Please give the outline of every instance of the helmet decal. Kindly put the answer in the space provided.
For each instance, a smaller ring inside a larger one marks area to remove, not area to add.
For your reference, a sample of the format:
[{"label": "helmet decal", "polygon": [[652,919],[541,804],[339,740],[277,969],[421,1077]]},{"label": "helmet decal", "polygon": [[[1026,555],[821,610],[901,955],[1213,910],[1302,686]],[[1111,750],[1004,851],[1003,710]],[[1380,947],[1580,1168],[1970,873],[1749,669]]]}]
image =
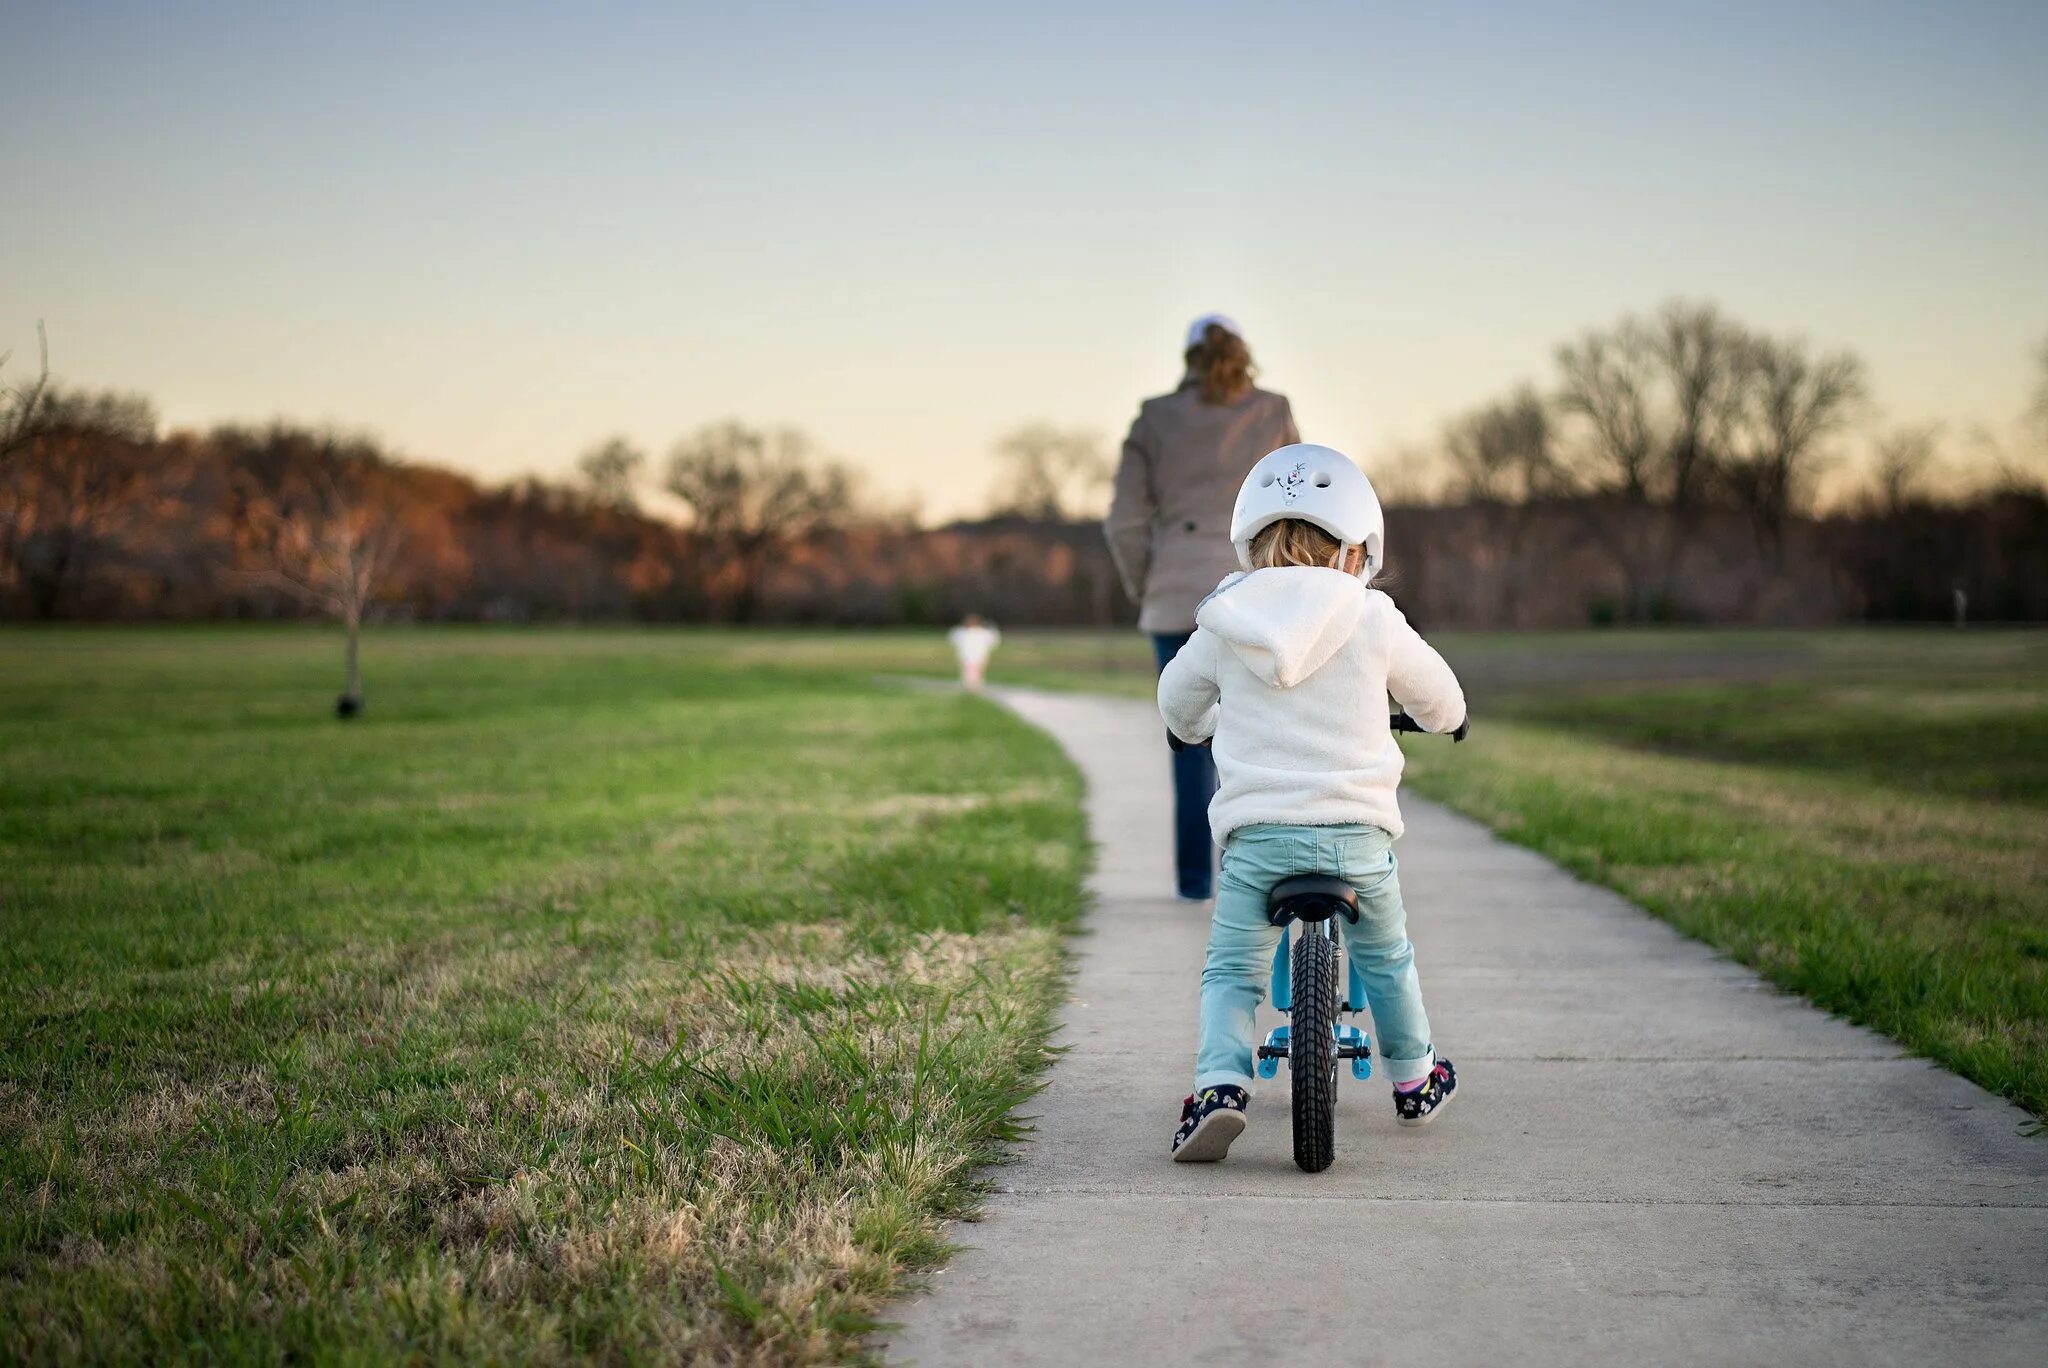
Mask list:
[{"label": "helmet decal", "polygon": [[1295,502],[1308,482],[1307,461],[1296,461],[1281,477],[1279,482],[1283,499],[1290,504]]}]

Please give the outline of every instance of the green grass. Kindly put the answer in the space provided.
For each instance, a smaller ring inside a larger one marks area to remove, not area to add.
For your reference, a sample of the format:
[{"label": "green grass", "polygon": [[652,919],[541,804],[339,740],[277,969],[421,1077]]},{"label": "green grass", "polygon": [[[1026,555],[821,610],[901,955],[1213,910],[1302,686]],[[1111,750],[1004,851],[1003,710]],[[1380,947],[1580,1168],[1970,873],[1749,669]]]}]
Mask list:
[{"label": "green grass", "polygon": [[[1655,668],[1618,668],[1616,654],[1536,637],[1523,642],[1525,687],[1499,690],[1472,743],[1456,752],[1410,742],[1410,782],[1588,877],[1605,883],[1817,1004],[1879,1030],[2040,1115],[2048,1113],[2048,633],[1902,631],[1810,634],[1677,634],[1634,638],[1666,656]],[[1580,670],[1542,668],[1574,656]]]},{"label": "green grass", "polygon": [[1511,705],[1509,715],[1638,748],[1834,774],[1866,787],[1925,793],[1936,798],[1977,798],[2039,808],[2048,806],[2048,675],[1978,684],[1810,681],[1676,688]]},{"label": "green grass", "polygon": [[762,639],[685,633],[421,631],[372,634],[368,717],[345,726],[329,717],[339,642],[325,631],[197,631],[0,633],[0,1358],[27,1361],[210,1359],[831,1362],[851,1356],[880,1299],[941,1254],[937,1221],[972,1204],[974,1168],[995,1154],[1040,1069],[1086,849],[1075,776],[1050,743],[983,701],[877,685],[858,653],[761,653]]},{"label": "green grass", "polygon": [[1409,783],[1591,879],[1609,885],[1676,925],[1832,1011],[1877,1029],[2035,1112],[2048,1114],[2048,850],[2039,807],[1872,783],[1869,759],[1843,771],[1792,764],[1746,763],[1656,752],[1555,728],[1496,722],[1457,750],[1411,741]]}]

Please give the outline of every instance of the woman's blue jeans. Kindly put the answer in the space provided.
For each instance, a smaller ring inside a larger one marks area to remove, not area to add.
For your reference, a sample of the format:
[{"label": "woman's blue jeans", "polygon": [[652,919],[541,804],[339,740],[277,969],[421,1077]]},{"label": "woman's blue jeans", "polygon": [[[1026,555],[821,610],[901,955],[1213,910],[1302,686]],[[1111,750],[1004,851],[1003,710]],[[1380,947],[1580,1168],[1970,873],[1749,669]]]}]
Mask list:
[{"label": "woman's blue jeans", "polygon": [[1196,1065],[1195,1092],[1224,1083],[1251,1089],[1254,1058],[1255,1007],[1264,999],[1282,931],[1267,920],[1267,895],[1274,884],[1291,875],[1324,874],[1346,879],[1357,892],[1360,920],[1341,929],[1352,970],[1360,975],[1372,1019],[1382,1073],[1391,1083],[1423,1078],[1435,1064],[1430,1032],[1405,921],[1391,839],[1382,828],[1358,825],[1323,827],[1256,825],[1232,831],[1226,846],[1202,982],[1200,1040]]},{"label": "woman's blue jeans", "polygon": [[[1215,853],[1207,812],[1218,783],[1211,751],[1207,746],[1191,747],[1171,754],[1175,801],[1176,889],[1184,898],[1207,899],[1213,894]],[[1152,634],[1158,669],[1161,673],[1191,636],[1192,632]]]}]

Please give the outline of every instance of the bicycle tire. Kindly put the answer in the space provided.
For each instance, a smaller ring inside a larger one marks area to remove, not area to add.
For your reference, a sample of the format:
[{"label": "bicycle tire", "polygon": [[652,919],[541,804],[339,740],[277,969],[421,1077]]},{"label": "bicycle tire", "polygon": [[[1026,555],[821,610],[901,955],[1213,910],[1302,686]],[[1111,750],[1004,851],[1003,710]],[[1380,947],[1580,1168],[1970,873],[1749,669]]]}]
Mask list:
[{"label": "bicycle tire", "polygon": [[1293,996],[1289,1050],[1294,1156],[1299,1169],[1312,1173],[1327,1169],[1334,1160],[1334,1124],[1339,1061],[1334,1036],[1338,996],[1338,958],[1335,944],[1321,926],[1305,927],[1297,936],[1292,958]]}]

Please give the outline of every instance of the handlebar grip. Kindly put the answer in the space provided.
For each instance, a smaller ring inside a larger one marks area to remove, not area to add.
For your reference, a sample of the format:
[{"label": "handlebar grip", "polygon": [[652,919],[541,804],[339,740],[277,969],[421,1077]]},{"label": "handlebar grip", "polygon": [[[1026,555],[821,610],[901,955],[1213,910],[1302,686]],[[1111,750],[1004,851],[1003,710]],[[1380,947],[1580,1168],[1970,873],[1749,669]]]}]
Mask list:
[{"label": "handlebar grip", "polygon": [[[1391,731],[1421,734],[1431,734],[1404,711],[1391,714],[1389,719]],[[1469,715],[1449,734],[1454,742],[1463,741],[1469,732],[1470,720]]]}]

